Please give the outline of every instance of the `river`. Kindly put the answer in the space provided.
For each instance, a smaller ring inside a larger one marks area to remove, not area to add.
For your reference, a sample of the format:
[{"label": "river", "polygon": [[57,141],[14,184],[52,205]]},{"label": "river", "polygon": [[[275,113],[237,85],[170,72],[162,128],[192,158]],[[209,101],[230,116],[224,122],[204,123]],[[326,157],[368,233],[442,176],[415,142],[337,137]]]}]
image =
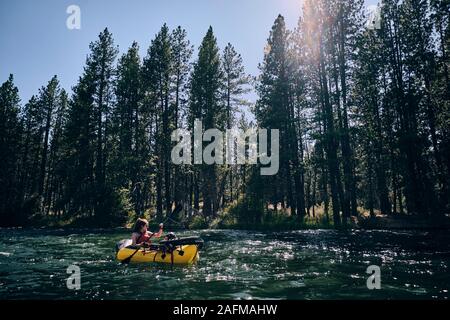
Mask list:
[{"label": "river", "polygon": [[[237,299],[447,299],[450,295],[450,234],[447,230],[425,231],[363,231],[309,230],[274,233],[222,230],[210,230],[179,232],[179,236],[201,236],[205,242],[198,264],[185,267],[165,265],[123,265],[114,260],[114,246],[116,242],[130,235],[125,229],[99,230],[0,229],[0,299]],[[66,283],[68,266],[74,264],[80,267],[81,281],[79,290],[69,290]],[[380,266],[381,289],[369,290],[366,283],[369,276],[366,271],[370,265]]]}]

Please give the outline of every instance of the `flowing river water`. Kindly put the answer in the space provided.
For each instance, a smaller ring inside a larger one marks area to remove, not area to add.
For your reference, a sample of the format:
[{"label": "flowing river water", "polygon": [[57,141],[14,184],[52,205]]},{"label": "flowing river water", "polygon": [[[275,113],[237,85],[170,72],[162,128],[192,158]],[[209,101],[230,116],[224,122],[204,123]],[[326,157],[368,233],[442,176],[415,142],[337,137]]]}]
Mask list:
[{"label": "flowing river water", "polygon": [[[197,264],[185,267],[165,265],[122,265],[116,261],[114,247],[116,242],[129,236],[129,232],[123,229],[109,230],[98,230],[0,229],[0,299],[268,299],[447,299],[450,295],[450,234],[448,230],[424,231],[362,231],[309,230],[284,232],[261,232],[222,230],[211,230],[180,232],[179,236],[200,236],[206,241]],[[372,265],[379,266],[381,271],[381,290],[371,290],[367,288],[367,268]],[[66,282],[68,276],[67,269],[72,264],[79,265],[81,272],[80,290],[68,290]]]}]

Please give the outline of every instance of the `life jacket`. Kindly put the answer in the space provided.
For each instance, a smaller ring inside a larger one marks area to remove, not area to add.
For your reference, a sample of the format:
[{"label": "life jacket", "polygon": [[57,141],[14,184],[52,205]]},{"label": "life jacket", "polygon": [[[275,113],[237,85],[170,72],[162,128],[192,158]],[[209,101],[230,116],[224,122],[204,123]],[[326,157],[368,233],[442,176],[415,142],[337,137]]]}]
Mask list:
[{"label": "life jacket", "polygon": [[145,242],[150,242],[150,240],[153,236],[155,234],[151,233],[149,236],[146,232],[145,234],[139,234],[141,235],[137,238],[136,243],[136,244],[147,243]]}]

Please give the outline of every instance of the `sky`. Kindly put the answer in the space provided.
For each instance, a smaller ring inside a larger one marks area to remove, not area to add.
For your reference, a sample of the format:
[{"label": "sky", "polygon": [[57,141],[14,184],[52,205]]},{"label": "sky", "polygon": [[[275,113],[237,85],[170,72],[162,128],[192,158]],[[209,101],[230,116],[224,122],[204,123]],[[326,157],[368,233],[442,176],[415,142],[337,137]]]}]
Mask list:
[{"label": "sky", "polygon": [[[6,81],[9,74],[13,74],[23,103],[27,102],[32,95],[38,93],[38,89],[47,83],[53,75],[57,75],[63,88],[70,92],[82,73],[86,57],[89,52],[89,43],[96,40],[99,33],[106,27],[111,31],[122,55],[134,41],[139,42],[141,57],[145,55],[152,39],[165,22],[172,29],[179,25],[186,29],[190,41],[196,50],[210,25],[212,27],[222,50],[229,41],[242,56],[247,74],[258,75],[258,64],[262,61],[264,47],[272,25],[278,14],[285,16],[287,27],[291,29],[295,28],[301,11],[302,0],[139,0],[39,0],[0,0],[0,83]],[[67,28],[66,21],[69,15],[66,11],[71,4],[79,6],[81,13],[81,28],[72,30]],[[377,0],[366,0],[367,4],[373,4]]]}]

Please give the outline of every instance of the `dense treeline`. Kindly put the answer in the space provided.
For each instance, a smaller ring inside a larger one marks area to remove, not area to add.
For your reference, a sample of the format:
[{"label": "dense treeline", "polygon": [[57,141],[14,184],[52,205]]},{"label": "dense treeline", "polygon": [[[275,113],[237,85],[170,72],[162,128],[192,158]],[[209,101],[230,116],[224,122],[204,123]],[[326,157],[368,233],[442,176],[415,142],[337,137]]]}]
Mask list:
[{"label": "dense treeline", "polygon": [[[446,1],[407,0],[403,1],[382,1],[379,28],[368,28],[362,1],[322,0],[305,0],[302,16],[295,31],[286,30],[283,17],[278,16],[270,35],[258,87],[259,99],[256,106],[257,124],[280,128],[282,132],[281,157],[284,161],[282,173],[263,182],[255,176],[255,185],[269,186],[258,190],[258,198],[267,200],[276,207],[287,208],[301,219],[305,214],[314,215],[314,205],[322,204],[327,219],[330,211],[335,226],[346,222],[366,207],[372,216],[376,210],[384,214],[442,215],[449,212],[449,151],[448,147],[449,105],[448,57],[450,29],[449,24],[450,4]],[[257,212],[268,203],[261,200]]]},{"label": "dense treeline", "polygon": [[225,195],[237,183],[231,172],[232,168],[209,166],[174,166],[171,161],[171,133],[177,128],[191,128],[195,119],[202,120],[205,128],[224,128],[235,124],[238,108],[246,103],[242,96],[248,90],[249,78],[244,72],[242,58],[229,43],[220,54],[212,28],[209,29],[199,49],[198,58],[192,62],[193,48],[189,41],[185,30],[179,27],[171,31],[165,24],[152,41],[144,58],[140,58],[138,43],[133,43],[126,53],[120,57],[110,32],[106,28],[91,45],[83,73],[74,87],[71,99],[61,87],[56,76],[21,108],[17,89],[14,85],[12,75],[1,87],[2,142],[1,146],[2,160],[1,225],[25,224],[30,218],[37,221],[43,218],[65,221],[84,219],[96,225],[119,224],[129,217],[155,214],[159,219],[181,209],[190,214],[192,208],[209,217],[231,202],[233,191]]},{"label": "dense treeline", "polygon": [[[444,0],[384,0],[381,9],[380,28],[367,28],[367,19],[362,0],[305,0],[301,18],[295,30],[287,30],[283,16],[276,18],[266,45],[259,75],[254,82],[245,72],[242,59],[230,43],[221,51],[210,27],[195,55],[185,30],[179,27],[171,31],[165,24],[152,40],[144,57],[139,56],[139,46],[135,42],[121,57],[111,34],[106,28],[91,45],[83,73],[69,95],[60,85],[56,75],[22,106],[12,75],[0,88],[0,225],[11,226],[50,220],[69,222],[84,219],[96,225],[117,225],[134,216],[153,215],[159,221],[181,210],[186,215],[197,214],[211,221],[224,211],[242,223],[260,223],[273,214],[285,215],[300,223],[307,217],[318,217],[337,226],[366,211],[370,213],[442,216],[450,211],[449,176],[450,172],[449,115],[450,88],[448,71],[450,46],[449,3]],[[173,129],[184,128],[193,131],[195,119],[202,120],[204,130],[214,128],[222,130],[234,127],[244,130],[255,127],[280,130],[280,169],[276,176],[261,176],[258,166],[229,164],[175,165],[171,160]],[[253,83],[259,98],[253,108],[255,124],[244,115],[245,98]]]}]

